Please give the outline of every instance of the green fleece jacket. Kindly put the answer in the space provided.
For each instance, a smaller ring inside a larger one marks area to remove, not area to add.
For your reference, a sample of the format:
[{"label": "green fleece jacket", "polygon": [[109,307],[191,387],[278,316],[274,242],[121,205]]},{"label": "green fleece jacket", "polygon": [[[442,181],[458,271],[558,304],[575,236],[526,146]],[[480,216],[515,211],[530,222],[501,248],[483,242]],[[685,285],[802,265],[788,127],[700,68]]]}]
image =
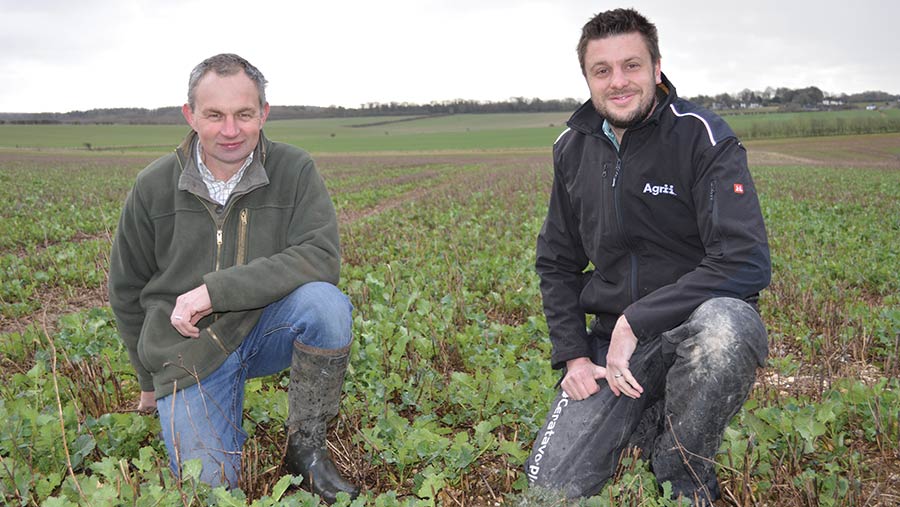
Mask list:
[{"label": "green fleece jacket", "polygon": [[[216,370],[257,323],[263,308],[311,281],[338,282],[340,265],[339,240],[335,210],[323,181],[308,153],[289,145],[268,141],[262,133],[251,164],[224,206],[211,201],[193,155],[197,136],[192,131],[174,153],[160,158],[141,171],[127,197],[117,230],[110,259],[109,296],[119,329],[143,391],[154,391],[157,399],[194,384]],[[170,316],[178,296],[206,283],[214,312],[196,324],[202,330],[198,339],[183,337],[170,325]]]}]

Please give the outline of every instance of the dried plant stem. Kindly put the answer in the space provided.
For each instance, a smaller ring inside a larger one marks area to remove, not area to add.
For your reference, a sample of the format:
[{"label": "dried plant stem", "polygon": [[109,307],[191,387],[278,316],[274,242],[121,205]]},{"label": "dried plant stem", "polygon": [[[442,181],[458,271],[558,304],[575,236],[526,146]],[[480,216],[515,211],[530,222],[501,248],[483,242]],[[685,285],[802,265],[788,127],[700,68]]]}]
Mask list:
[{"label": "dried plant stem", "polygon": [[46,311],[44,311],[42,317],[41,322],[43,333],[50,347],[51,355],[51,370],[55,396],[58,412],[58,419],[60,424],[61,438],[66,459],[68,472],[81,498],[85,505],[91,505],[81,488],[73,469],[72,462],[67,440],[64,418],[58,384],[57,365],[57,352],[53,341],[48,332],[46,322]]}]

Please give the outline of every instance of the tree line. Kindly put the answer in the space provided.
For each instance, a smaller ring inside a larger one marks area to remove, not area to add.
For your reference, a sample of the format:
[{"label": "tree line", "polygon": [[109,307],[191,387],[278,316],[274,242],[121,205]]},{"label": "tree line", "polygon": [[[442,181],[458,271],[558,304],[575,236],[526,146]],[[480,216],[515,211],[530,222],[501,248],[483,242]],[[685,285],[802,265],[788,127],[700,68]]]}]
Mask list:
[{"label": "tree line", "polygon": [[768,87],[763,91],[754,91],[747,89],[735,94],[721,94],[713,96],[701,95],[687,99],[697,104],[712,110],[776,107],[780,111],[788,112],[808,110],[851,108],[860,103],[871,104],[880,104],[896,102],[900,100],[900,96],[878,91],[870,91],[853,94],[828,95],[816,86],[797,89]]},{"label": "tree line", "polygon": [[[508,100],[495,102],[459,99],[421,104],[402,102],[379,103],[375,102],[361,104],[357,109],[340,106],[271,106],[269,120],[390,116],[420,116],[479,113],[553,112],[574,110],[581,103],[573,98],[558,100],[544,100],[537,98],[514,97]],[[166,107],[155,109],[131,108],[112,108],[62,113],[0,113],[0,123],[13,124],[180,124],[184,122],[180,107]]]},{"label": "tree line", "polygon": [[[583,102],[573,98],[546,100],[538,98],[513,97],[505,101],[484,101],[459,99],[419,104],[407,102],[365,103],[356,108],[349,108],[341,106],[271,106],[269,120],[384,116],[418,116],[460,114],[559,112],[573,111]],[[725,93],[713,96],[700,95],[688,99],[698,104],[713,110],[737,109],[775,106],[781,111],[796,111],[827,108],[851,107],[859,103],[887,103],[900,101],[900,96],[878,91],[872,91],[848,95],[829,96],[816,87],[796,89],[770,87],[763,91],[752,91],[747,89],[735,94]],[[134,108],[110,108],[62,113],[0,113],[0,124],[180,124],[184,122],[180,107],[165,107],[156,109]]]}]

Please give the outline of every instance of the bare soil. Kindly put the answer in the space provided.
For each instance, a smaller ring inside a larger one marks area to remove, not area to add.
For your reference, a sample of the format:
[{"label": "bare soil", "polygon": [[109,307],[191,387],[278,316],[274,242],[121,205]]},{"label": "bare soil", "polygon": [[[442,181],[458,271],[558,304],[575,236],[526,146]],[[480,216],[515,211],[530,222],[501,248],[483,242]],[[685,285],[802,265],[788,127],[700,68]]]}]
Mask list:
[{"label": "bare soil", "polygon": [[878,134],[872,135],[760,140],[745,143],[751,168],[755,166],[816,166],[862,168],[900,169],[900,134]]}]

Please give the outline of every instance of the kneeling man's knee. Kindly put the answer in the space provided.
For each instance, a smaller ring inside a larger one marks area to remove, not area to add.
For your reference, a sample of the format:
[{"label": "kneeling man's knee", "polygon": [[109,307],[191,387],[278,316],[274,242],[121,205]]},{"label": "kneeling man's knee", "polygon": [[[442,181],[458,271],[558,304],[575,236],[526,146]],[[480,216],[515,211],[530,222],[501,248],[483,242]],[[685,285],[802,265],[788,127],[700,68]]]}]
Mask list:
[{"label": "kneeling man's knee", "polygon": [[689,320],[691,328],[695,330],[694,341],[695,352],[704,355],[707,367],[713,369],[730,369],[743,361],[749,367],[764,366],[768,351],[768,345],[766,329],[757,311],[750,305],[744,301],[732,298],[715,298],[707,301],[695,310]]},{"label": "kneeling man's knee", "polygon": [[337,349],[347,346],[351,341],[352,307],[348,297],[332,284],[324,282],[311,282],[304,285],[294,291],[290,296],[299,313],[297,325],[307,331],[300,336],[302,342],[307,345],[319,348]]}]

